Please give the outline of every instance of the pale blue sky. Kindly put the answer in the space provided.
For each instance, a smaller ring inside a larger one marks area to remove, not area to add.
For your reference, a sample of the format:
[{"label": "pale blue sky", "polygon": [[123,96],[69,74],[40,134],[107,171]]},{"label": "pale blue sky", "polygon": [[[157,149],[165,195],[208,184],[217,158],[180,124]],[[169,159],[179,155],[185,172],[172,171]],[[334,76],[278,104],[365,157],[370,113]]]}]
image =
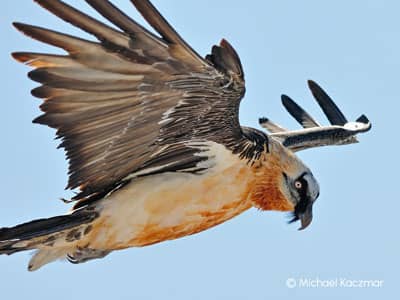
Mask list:
[{"label": "pale blue sky", "polygon": [[[299,154],[313,171],[321,186],[321,195],[315,207],[314,223],[305,231],[297,232],[298,225],[287,225],[287,215],[275,212],[260,212],[253,209],[222,225],[197,235],[145,248],[116,252],[104,259],[80,265],[58,262],[49,265],[34,273],[27,273],[26,268],[30,255],[26,253],[0,258],[0,294],[2,299],[186,299],[318,299],[358,298],[367,299],[393,299],[398,294],[400,239],[397,231],[400,208],[398,192],[399,150],[398,129],[400,62],[400,2],[395,0],[321,1],[317,0],[245,1],[212,0],[190,1],[153,1],[188,42],[202,55],[207,54],[211,45],[226,37],[238,51],[246,73],[247,93],[240,110],[242,124],[257,126],[258,117],[265,115],[289,127],[296,126],[280,105],[280,93],[287,93],[323,121],[321,113],[306,87],[306,79],[314,79],[326,89],[351,120],[364,113],[372,120],[373,130],[360,138],[361,144],[310,150]],[[29,0],[9,1],[3,1],[0,16],[0,54],[2,103],[1,132],[0,179],[2,192],[0,199],[0,226],[9,226],[35,218],[63,213],[67,208],[58,198],[72,195],[64,190],[67,166],[62,150],[55,150],[54,130],[30,123],[37,114],[39,101],[28,92],[37,85],[26,78],[28,68],[13,61],[8,53],[18,50],[46,51],[52,49],[24,37],[11,27],[11,21],[21,21],[86,36],[69,25],[60,21]],[[287,288],[285,282],[290,277],[320,278],[377,279],[384,280],[383,288]],[[128,0],[114,0],[118,6],[138,20],[137,14]],[[87,11],[91,11],[82,1],[68,1]]]}]

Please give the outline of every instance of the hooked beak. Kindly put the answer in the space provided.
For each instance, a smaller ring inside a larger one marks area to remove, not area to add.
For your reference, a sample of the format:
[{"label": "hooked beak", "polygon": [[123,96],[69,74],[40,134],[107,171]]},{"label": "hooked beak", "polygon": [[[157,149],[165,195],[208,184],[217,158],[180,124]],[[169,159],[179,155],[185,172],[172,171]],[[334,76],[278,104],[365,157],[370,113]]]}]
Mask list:
[{"label": "hooked beak", "polygon": [[304,212],[303,212],[299,214],[299,218],[301,222],[301,227],[297,230],[303,230],[309,226],[311,224],[313,216],[312,213],[312,208],[313,204],[311,201],[307,206]]}]

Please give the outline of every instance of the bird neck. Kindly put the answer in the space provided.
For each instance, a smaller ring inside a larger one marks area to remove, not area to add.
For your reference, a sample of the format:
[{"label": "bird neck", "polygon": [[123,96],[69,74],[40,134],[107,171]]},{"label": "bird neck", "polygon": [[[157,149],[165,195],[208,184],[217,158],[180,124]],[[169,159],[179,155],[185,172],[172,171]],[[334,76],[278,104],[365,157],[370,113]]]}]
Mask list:
[{"label": "bird neck", "polygon": [[294,205],[285,196],[283,192],[283,180],[282,157],[286,157],[286,149],[272,144],[271,147],[273,151],[263,154],[257,162],[252,166],[254,173],[254,181],[252,184],[252,188],[249,194],[249,198],[253,205],[255,207],[262,210],[287,211],[293,211]]}]

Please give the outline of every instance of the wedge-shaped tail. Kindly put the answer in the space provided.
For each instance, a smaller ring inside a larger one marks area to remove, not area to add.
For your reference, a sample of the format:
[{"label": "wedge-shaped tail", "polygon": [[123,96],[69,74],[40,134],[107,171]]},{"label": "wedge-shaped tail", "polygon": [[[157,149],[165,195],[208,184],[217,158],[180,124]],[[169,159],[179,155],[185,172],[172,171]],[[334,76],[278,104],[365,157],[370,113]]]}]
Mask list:
[{"label": "wedge-shaped tail", "polygon": [[322,126],[308,113],[292,99],[286,95],[282,95],[282,104],[293,118],[302,125],[303,129],[299,130],[289,130],[264,117],[259,119],[259,124],[270,132],[270,136],[281,141],[283,145],[294,151],[304,150],[310,148],[332,145],[341,145],[354,143],[358,142],[356,134],[368,131],[371,127],[371,123],[365,115],[361,115],[355,122],[348,122],[346,118],[334,102],[320,86],[312,81],[308,81],[309,87],[315,99],[330,122],[331,126]]},{"label": "wedge-shaped tail", "polygon": [[88,226],[97,218],[98,214],[96,211],[84,208],[75,211],[71,214],[42,219],[35,220],[12,227],[6,228],[0,228],[0,254],[5,254],[9,255],[17,252],[35,249],[39,250],[32,258],[29,264],[29,270],[35,270],[47,263],[59,258],[66,258],[70,251],[74,251],[76,241],[80,240],[88,231]]}]

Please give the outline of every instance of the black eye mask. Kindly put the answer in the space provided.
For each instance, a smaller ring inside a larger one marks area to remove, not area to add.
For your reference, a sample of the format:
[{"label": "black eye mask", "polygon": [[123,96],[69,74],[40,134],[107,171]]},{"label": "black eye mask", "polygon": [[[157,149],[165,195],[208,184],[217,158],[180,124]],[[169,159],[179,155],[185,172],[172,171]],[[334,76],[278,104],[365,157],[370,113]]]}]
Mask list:
[{"label": "black eye mask", "polygon": [[308,195],[307,197],[308,183],[304,178],[305,174],[307,173],[303,173],[299,178],[298,180],[301,184],[301,188],[297,189],[300,199],[299,203],[295,206],[295,209],[293,213],[293,218],[288,223],[292,223],[299,220],[299,216],[305,212],[308,205],[310,201]]}]

